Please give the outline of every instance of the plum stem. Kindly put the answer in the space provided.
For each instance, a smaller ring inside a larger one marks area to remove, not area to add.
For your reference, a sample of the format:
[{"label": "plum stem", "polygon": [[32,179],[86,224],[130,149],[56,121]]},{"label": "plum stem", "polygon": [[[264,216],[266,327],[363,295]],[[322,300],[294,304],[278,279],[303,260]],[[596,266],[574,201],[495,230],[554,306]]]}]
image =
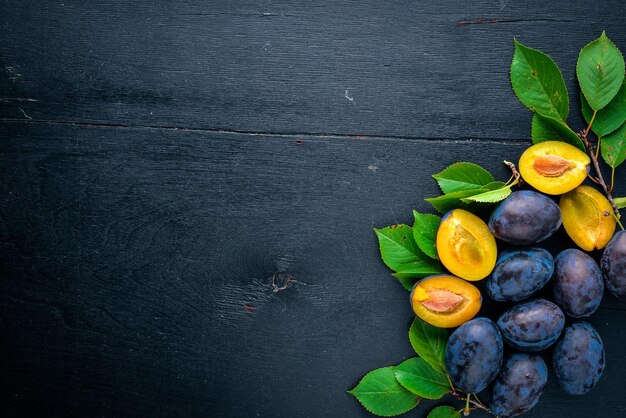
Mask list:
[{"label": "plum stem", "polygon": [[599,165],[597,157],[592,145],[588,139],[587,136],[591,123],[590,123],[586,131],[581,131],[578,135],[583,142],[586,148],[592,162],[595,171],[597,175],[596,179],[601,188],[603,189],[604,193],[612,207],[615,217],[619,224],[623,230],[623,226],[618,222],[621,216],[619,211],[612,197],[611,192],[604,179],[601,171]]}]

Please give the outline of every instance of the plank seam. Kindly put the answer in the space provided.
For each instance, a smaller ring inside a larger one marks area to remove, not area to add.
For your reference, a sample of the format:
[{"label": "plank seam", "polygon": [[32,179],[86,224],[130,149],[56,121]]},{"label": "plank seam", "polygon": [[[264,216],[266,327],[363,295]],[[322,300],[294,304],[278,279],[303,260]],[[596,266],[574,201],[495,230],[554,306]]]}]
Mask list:
[{"label": "plank seam", "polygon": [[137,129],[208,133],[216,133],[230,135],[243,135],[265,137],[276,137],[308,139],[341,139],[364,140],[370,139],[383,140],[433,141],[444,142],[494,142],[500,144],[507,144],[516,145],[528,143],[528,139],[507,139],[472,137],[429,137],[386,135],[343,134],[331,133],[303,132],[269,132],[223,129],[201,128],[192,128],[179,126],[139,125],[114,123],[88,122],[65,120],[28,119],[12,118],[0,118],[0,123],[46,124],[49,125],[72,126],[92,128]]}]

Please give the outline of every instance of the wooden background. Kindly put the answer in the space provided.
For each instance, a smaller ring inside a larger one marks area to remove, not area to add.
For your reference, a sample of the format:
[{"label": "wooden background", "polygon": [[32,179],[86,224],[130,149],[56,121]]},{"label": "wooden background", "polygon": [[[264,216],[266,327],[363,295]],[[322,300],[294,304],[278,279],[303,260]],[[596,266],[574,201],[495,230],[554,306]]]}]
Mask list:
[{"label": "wooden background", "polygon": [[[579,49],[604,31],[626,52],[626,3],[620,0],[371,1],[252,0],[248,1],[57,1],[1,0],[0,11],[0,416],[348,417],[368,415],[347,392],[370,369],[395,364],[412,355],[406,332],[412,318],[407,295],[380,260],[373,228],[411,220],[411,209],[430,211],[423,199],[438,193],[431,174],[458,160],[475,161],[507,179],[502,159],[516,159],[529,142],[531,114],[516,99],[507,80],[515,36],[525,44],[545,50],[561,65],[572,100],[571,125],[582,128],[574,70]],[[607,294],[600,310],[590,320],[604,337],[608,366],[597,388],[584,397],[565,396],[552,377],[541,402],[528,417],[625,417],[626,304]],[[409,416],[424,417],[433,404],[424,402]],[[626,195],[626,171],[619,174],[617,195]],[[298,281],[274,293],[272,279],[280,286],[288,276]],[[486,304],[483,314],[499,309]]]}]

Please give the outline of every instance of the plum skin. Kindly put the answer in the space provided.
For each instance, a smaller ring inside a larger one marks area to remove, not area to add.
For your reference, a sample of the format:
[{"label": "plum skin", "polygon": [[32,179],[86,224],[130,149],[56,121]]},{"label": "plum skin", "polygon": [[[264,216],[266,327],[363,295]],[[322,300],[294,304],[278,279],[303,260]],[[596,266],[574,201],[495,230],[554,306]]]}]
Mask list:
[{"label": "plum skin", "polygon": [[553,200],[537,192],[526,190],[514,192],[497,207],[491,215],[488,224],[490,230],[496,238],[514,245],[525,245],[540,242],[551,236],[561,225],[562,221],[560,208]]},{"label": "plum skin", "polygon": [[556,345],[553,355],[553,363],[556,375],[564,391],[572,395],[581,395],[590,391],[599,382],[605,367],[605,354],[602,340],[593,326],[585,322],[579,322],[571,325],[564,330],[563,337]]},{"label": "plum skin", "polygon": [[600,305],[604,291],[604,284],[601,270],[593,258],[578,249],[567,249],[558,254],[555,261],[555,272],[553,282],[553,291],[556,303],[560,306],[565,313],[574,318],[587,317],[594,313]]},{"label": "plum skin", "polygon": [[617,231],[609,243],[605,248],[601,260],[601,268],[605,278],[607,287],[612,294],[619,298],[626,297],[626,231]]},{"label": "plum skin", "polygon": [[529,297],[543,287],[551,279],[554,269],[554,260],[551,254],[545,249],[536,247],[524,250],[506,251],[502,252],[497,261],[496,266],[486,283],[486,289],[489,296],[496,301],[519,301]]},{"label": "plum skin", "polygon": [[507,358],[501,371],[493,385],[490,401],[491,412],[501,418],[513,417],[526,413],[537,404],[547,382],[548,369],[541,356],[534,354],[524,354],[516,353]]},{"label": "plum skin", "polygon": [[517,305],[508,310],[498,319],[497,324],[505,341],[512,347],[518,350],[528,352],[540,351],[550,346],[557,340],[560,335],[565,323],[565,316],[560,308],[555,304],[543,299],[535,299]]},{"label": "plum skin", "polygon": [[446,348],[445,357],[446,370],[453,384],[466,393],[477,393],[483,390],[494,380],[498,373],[503,359],[503,342],[500,332],[495,324],[489,318],[476,318],[462,325],[450,335]]}]

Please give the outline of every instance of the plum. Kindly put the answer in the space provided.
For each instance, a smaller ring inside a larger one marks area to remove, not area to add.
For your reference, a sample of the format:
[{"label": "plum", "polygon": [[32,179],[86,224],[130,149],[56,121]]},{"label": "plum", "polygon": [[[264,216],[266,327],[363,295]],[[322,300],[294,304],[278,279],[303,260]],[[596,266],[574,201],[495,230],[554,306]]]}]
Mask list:
[{"label": "plum", "polygon": [[497,256],[497,248],[495,239],[486,224],[478,217],[467,211],[460,209],[456,209],[447,213],[442,219],[437,233],[436,244],[438,255],[441,262],[451,273],[461,278],[471,281],[481,280],[490,274],[495,265]]},{"label": "plum", "polygon": [[520,173],[526,182],[541,192],[553,195],[559,195],[567,192],[579,186],[585,179],[589,171],[590,159],[586,153],[567,143],[560,141],[544,141],[536,144],[528,148],[522,155],[519,162]]},{"label": "plum", "polygon": [[553,200],[542,194],[533,191],[523,190],[514,192],[501,203],[492,214],[489,220],[489,229],[496,238],[514,245],[523,245],[536,243],[544,240],[551,236],[561,225],[562,221],[560,208]]},{"label": "plum", "polygon": [[531,352],[543,350],[553,344],[558,338],[564,326],[565,320],[565,316],[559,307],[555,304],[543,299],[535,299],[515,306],[504,313],[497,322],[499,328],[505,341],[512,347],[521,351],[526,351]]},{"label": "plum", "polygon": [[567,249],[558,254],[555,261],[555,272],[553,282],[553,289],[555,300],[565,313],[574,318],[587,317],[594,313],[600,305],[604,291],[604,285],[600,268],[592,257],[577,249]]},{"label": "plum", "polygon": [[496,301],[520,301],[530,296],[542,288],[551,279],[554,268],[554,260],[552,256],[547,250],[540,248],[530,248],[525,250],[507,251],[502,252],[498,258],[495,268],[486,283],[486,289],[489,296]]},{"label": "plum", "polygon": [[513,354],[507,358],[502,369],[494,383],[491,394],[490,405],[492,413],[501,418],[513,417],[526,413],[536,405],[547,382],[547,367],[543,359],[537,354],[519,354]]},{"label": "plum", "polygon": [[607,287],[612,294],[619,298],[626,296],[626,231],[618,231],[611,240],[604,250],[601,260],[601,267],[603,272]]},{"label": "plum", "polygon": [[591,390],[599,382],[605,367],[605,354],[601,338],[593,326],[585,322],[579,322],[573,324],[565,329],[562,339],[557,342],[553,355],[553,363],[556,375],[565,392],[572,395],[582,395]]},{"label": "plum", "polygon": [[415,284],[410,296],[411,304],[415,314],[423,320],[432,325],[443,328],[449,328],[456,327],[466,322],[475,316],[481,308],[482,298],[479,289],[466,281],[451,275],[435,275],[424,278]]},{"label": "plum", "polygon": [[562,220],[565,231],[576,244],[585,251],[590,251],[604,248],[614,234],[616,226],[616,219],[612,216],[613,212],[612,206],[605,196],[593,187],[582,185],[560,197],[559,205],[562,213]]},{"label": "plum", "polygon": [[462,325],[450,335],[446,348],[445,357],[446,370],[453,384],[464,392],[469,393],[476,393],[482,391],[491,383],[498,373],[503,359],[503,344],[501,335],[495,324],[489,318],[476,318]]}]

